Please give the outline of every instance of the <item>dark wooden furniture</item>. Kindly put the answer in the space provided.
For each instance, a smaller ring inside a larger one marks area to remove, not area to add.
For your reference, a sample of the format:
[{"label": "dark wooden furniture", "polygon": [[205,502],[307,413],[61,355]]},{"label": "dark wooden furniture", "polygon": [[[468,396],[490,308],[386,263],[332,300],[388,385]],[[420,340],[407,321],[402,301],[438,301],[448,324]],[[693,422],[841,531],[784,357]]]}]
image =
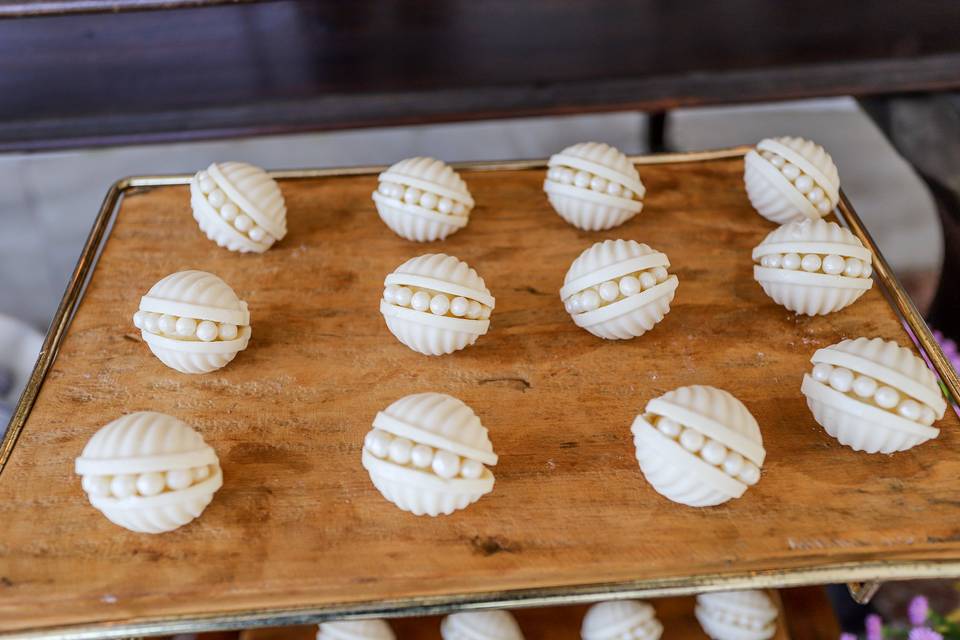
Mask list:
[{"label": "dark wooden furniture", "polygon": [[876,0],[869,2],[735,0],[725,1],[606,0],[584,3],[555,0],[426,0],[419,2],[351,1],[277,2],[139,11],[133,9],[218,4],[223,0],[0,0],[0,16],[32,16],[0,23],[0,151],[199,138],[515,116],[633,109],[660,111],[680,106],[846,94],[857,95],[960,87],[960,4],[950,0]]}]

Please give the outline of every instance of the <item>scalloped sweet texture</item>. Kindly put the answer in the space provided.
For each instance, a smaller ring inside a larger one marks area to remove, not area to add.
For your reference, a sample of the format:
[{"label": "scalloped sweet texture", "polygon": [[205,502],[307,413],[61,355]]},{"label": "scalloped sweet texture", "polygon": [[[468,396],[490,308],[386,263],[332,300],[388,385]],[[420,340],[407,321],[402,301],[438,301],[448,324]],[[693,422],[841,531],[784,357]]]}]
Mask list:
[{"label": "scalloped sweet texture", "polygon": [[246,305],[222,279],[210,273],[194,270],[187,270],[168,275],[159,281],[143,296],[133,321],[150,350],[166,365],[182,373],[195,374],[208,373],[223,367],[247,346],[251,333],[249,313]]},{"label": "scalloped sweet texture", "polygon": [[611,340],[636,338],[651,330],[668,313],[678,285],[678,278],[667,271],[670,263],[666,255],[633,240],[605,240],[594,244],[583,252],[572,263],[566,274],[560,296],[565,308],[576,324],[598,337]]},{"label": "scalloped sweet texture", "polygon": [[427,157],[415,157],[399,161],[379,175],[378,189],[372,194],[379,216],[390,229],[407,240],[423,242],[442,240],[467,225],[474,201],[465,182],[451,167],[442,161]]},{"label": "scalloped sweet texture", "polygon": [[[550,203],[558,214],[569,223],[580,229],[593,231],[609,229],[621,225],[641,211],[645,188],[636,169],[627,156],[614,147],[601,143],[588,142],[570,146],[550,158],[544,188]],[[584,184],[577,183],[575,177],[584,180]]]},{"label": "scalloped sweet texture", "polygon": [[455,257],[444,254],[426,254],[407,261],[386,277],[384,295],[380,302],[380,310],[390,331],[402,344],[422,354],[435,356],[453,353],[475,343],[489,328],[489,319],[496,302],[482,278],[466,263]]},{"label": "scalloped sweet texture", "polygon": [[775,635],[778,610],[767,594],[758,590],[719,592],[698,595],[695,614],[704,632],[714,640],[767,640]]},{"label": "scalloped sweet texture", "polygon": [[353,620],[326,622],[319,625],[315,640],[395,640],[396,636],[388,623],[381,619],[368,619],[366,620]]},{"label": "scalloped sweet texture", "polygon": [[250,164],[241,162],[212,163],[207,169],[196,173],[190,182],[191,204],[194,218],[206,236],[220,246],[232,251],[261,253],[269,249],[275,242],[284,238],[287,232],[285,200],[278,184],[265,170]]},{"label": "scalloped sweet texture", "polygon": [[502,610],[493,610],[489,611],[468,611],[451,614],[444,618],[441,624],[441,635],[444,640],[523,640],[524,636],[515,618],[510,612]]},{"label": "scalloped sweet texture", "polygon": [[473,410],[457,398],[441,393],[422,393],[407,396],[396,401],[375,417],[372,430],[365,436],[362,461],[374,485],[384,497],[400,508],[418,515],[448,515],[471,504],[493,489],[495,477],[484,465],[495,465],[498,461],[487,431]]},{"label": "scalloped sweet texture", "polygon": [[936,376],[912,350],[896,343],[878,338],[848,339],[815,352],[811,358],[814,369],[804,375],[801,387],[814,418],[828,433],[842,444],[867,453],[893,453],[909,449],[938,436],[940,430],[932,426],[935,421],[943,418],[947,408]]},{"label": "scalloped sweet texture", "polygon": [[190,426],[171,416],[154,412],[137,412],[122,417],[101,428],[89,440],[75,464],[76,472],[83,478],[83,486],[93,506],[100,510],[111,522],[135,532],[156,534],[174,530],[199,517],[222,484],[222,475],[216,454]]},{"label": "scalloped sweet texture", "polygon": [[584,617],[581,628],[581,640],[622,640],[626,638],[632,640],[658,640],[663,632],[663,626],[657,618],[654,608],[648,603],[635,600],[618,600],[597,603],[591,606]]},{"label": "scalloped sweet texture", "polygon": [[650,401],[643,414],[637,416],[632,426],[637,460],[646,479],[657,492],[670,500],[693,507],[714,506],[743,495],[747,488],[758,481],[765,456],[759,426],[747,408],[729,392],[705,385],[694,385],[678,388]]},{"label": "scalloped sweet texture", "polygon": [[827,214],[836,207],[839,196],[839,174],[829,154],[821,146],[797,136],[761,140],[756,149],[747,153],[744,165],[744,181],[749,199],[755,210],[770,221],[780,224],[807,218],[817,219]]},{"label": "scalloped sweet texture", "polygon": [[824,315],[842,310],[852,304],[871,288],[872,255],[850,231],[831,221],[806,219],[785,224],[770,233],[752,252],[754,263],[754,278],[772,300],[791,311],[803,315]]}]

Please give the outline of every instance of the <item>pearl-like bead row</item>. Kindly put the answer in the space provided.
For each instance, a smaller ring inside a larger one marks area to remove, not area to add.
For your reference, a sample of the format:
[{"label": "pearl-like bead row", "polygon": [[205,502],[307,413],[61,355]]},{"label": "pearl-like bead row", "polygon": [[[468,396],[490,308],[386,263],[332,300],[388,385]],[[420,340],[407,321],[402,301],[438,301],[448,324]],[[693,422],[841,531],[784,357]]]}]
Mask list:
[{"label": "pearl-like bead row", "polygon": [[82,487],[89,495],[108,497],[125,498],[137,495],[146,497],[157,495],[166,491],[183,490],[210,477],[215,467],[206,466],[173,470],[165,472],[150,472],[139,474],[101,475],[85,475],[82,479]]},{"label": "pearl-like bead row", "polygon": [[720,622],[758,631],[762,630],[770,623],[765,623],[763,620],[746,615],[718,609],[710,609],[710,617]]},{"label": "pearl-like bead row", "polygon": [[859,401],[874,405],[885,410],[897,413],[904,418],[930,427],[937,418],[933,409],[923,403],[908,397],[901,397],[901,393],[892,387],[880,384],[877,380],[865,375],[857,374],[846,368],[818,362],[812,369],[811,378],[822,384],[827,384],[835,390]]},{"label": "pearl-like bead row", "polygon": [[589,288],[568,297],[564,302],[565,308],[568,313],[573,314],[589,312],[614,303],[660,284],[667,280],[669,276],[667,269],[663,265],[623,276],[618,281],[611,280]]},{"label": "pearl-like bead row", "polygon": [[419,206],[419,207],[444,214],[459,216],[464,216],[468,214],[468,209],[464,203],[417,188],[391,182],[384,181],[379,183],[378,190],[383,196],[400,200],[407,204]]},{"label": "pearl-like bead row", "polygon": [[225,193],[219,189],[214,181],[204,170],[195,175],[200,189],[206,197],[208,203],[226,222],[231,223],[236,230],[246,235],[253,241],[259,243],[272,240],[268,232],[255,224],[252,218],[242,212],[236,204],[229,200]]},{"label": "pearl-like bead row", "polygon": [[206,342],[217,340],[227,341],[236,339],[239,333],[239,326],[228,323],[216,323],[212,321],[149,312],[138,310],[133,317],[133,323],[137,328],[153,334],[164,335],[178,339],[195,339]]},{"label": "pearl-like bead row", "polygon": [[854,278],[869,278],[873,272],[870,263],[851,257],[845,258],[835,254],[824,255],[810,254],[788,253],[784,254],[770,254],[762,256],[759,264],[764,267],[791,270],[802,270],[808,272],[818,272],[830,275],[841,275]]},{"label": "pearl-like bead row", "polygon": [[409,307],[422,312],[429,312],[435,315],[473,319],[488,319],[492,312],[491,308],[476,301],[460,296],[451,297],[446,294],[422,288],[393,285],[388,285],[383,291],[383,300],[389,304],[404,307]]},{"label": "pearl-like bead row", "polygon": [[705,437],[700,431],[684,426],[665,416],[659,416],[647,415],[647,422],[654,425],[661,434],[679,443],[684,449],[693,454],[697,455],[708,464],[721,470],[729,476],[751,486],[757,483],[760,477],[760,471],[758,467],[739,453],[729,449],[718,441]]},{"label": "pearl-like bead row", "polygon": [[760,154],[784,175],[816,208],[821,214],[828,214],[833,208],[824,190],[816,184],[812,177],[802,172],[800,168],[789,162],[781,156],[769,151],[764,150]]},{"label": "pearl-like bead row", "polygon": [[481,462],[468,458],[464,458],[452,452],[416,443],[406,438],[398,437],[380,429],[373,429],[365,436],[364,447],[372,455],[399,465],[424,470],[430,469],[438,476],[445,479],[452,479],[458,476],[468,479],[479,479],[487,470]]},{"label": "pearl-like bead row", "polygon": [[634,192],[617,182],[602,177],[583,170],[578,170],[562,166],[555,166],[548,169],[547,179],[557,183],[570,185],[629,200],[634,198]]}]

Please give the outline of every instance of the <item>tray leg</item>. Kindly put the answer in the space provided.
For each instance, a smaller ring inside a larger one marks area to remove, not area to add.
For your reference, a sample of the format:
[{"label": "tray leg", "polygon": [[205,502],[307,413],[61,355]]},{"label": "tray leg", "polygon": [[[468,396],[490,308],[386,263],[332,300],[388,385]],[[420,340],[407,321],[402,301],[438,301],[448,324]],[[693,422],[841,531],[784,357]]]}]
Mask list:
[{"label": "tray leg", "polygon": [[856,603],[863,605],[867,605],[882,585],[882,581],[866,581],[864,582],[853,582],[846,584],[851,597]]}]

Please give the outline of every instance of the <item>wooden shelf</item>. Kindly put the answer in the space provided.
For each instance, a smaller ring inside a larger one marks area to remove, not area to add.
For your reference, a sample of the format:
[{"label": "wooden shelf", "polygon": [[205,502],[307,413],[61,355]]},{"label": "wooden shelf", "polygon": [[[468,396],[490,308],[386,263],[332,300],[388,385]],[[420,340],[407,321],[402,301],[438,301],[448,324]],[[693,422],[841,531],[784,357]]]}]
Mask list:
[{"label": "wooden shelf", "polygon": [[[112,637],[307,621],[332,614],[429,614],[476,602],[508,606],[581,603],[611,596],[677,595],[705,590],[960,574],[960,440],[957,416],[949,411],[938,439],[892,457],[854,453],[827,436],[813,420],[798,387],[814,350],[853,335],[910,340],[878,286],[845,311],[822,318],[797,318],[771,302],[751,277],[750,249],[773,227],[752,211],[742,189],[740,157],[642,165],[648,195],[642,215],[610,233],[579,233],[552,212],[541,190],[543,169],[520,164],[464,173],[478,205],[467,228],[441,244],[417,245],[401,240],[380,224],[370,200],[375,175],[283,174],[312,176],[281,181],[289,208],[289,236],[263,256],[232,254],[206,241],[191,219],[184,179],[128,181],[112,230],[57,355],[0,478],[0,631]],[[125,413],[145,409],[167,412],[194,425],[219,454],[226,482],[200,520],[167,535],[136,535],[111,524],[87,503],[72,463],[96,428]],[[500,456],[494,493],[449,518],[418,518],[398,510],[375,491],[360,463],[361,442],[376,412],[404,394],[428,390],[445,391],[463,399],[479,413]],[[761,481],[742,498],[712,509],[689,509],[663,499],[646,484],[635,461],[628,425],[650,397],[691,382],[721,386],[737,395],[759,420],[768,454]],[[593,241],[615,237],[635,238],[668,253],[681,283],[670,315],[647,336],[623,343],[601,341],[572,325],[556,294],[570,261]],[[253,332],[251,346],[223,371],[187,377],[169,369],[151,355],[130,322],[141,295],[163,275],[185,268],[207,269],[223,277],[251,307]],[[456,254],[478,269],[498,299],[490,332],[474,346],[447,358],[423,358],[395,341],[376,310],[384,275],[411,256],[433,251]]]}]

